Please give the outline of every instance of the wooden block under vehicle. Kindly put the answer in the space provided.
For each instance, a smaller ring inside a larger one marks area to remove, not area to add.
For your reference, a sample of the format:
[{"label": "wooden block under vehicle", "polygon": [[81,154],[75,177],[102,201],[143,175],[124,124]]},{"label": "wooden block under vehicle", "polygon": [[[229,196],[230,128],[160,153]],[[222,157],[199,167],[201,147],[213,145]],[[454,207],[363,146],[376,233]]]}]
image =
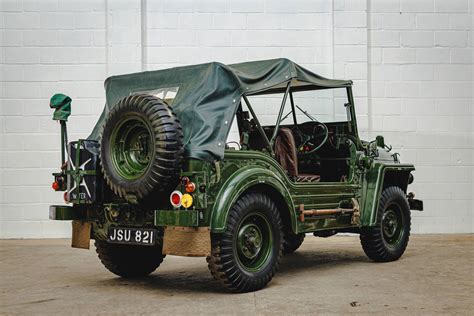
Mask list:
[{"label": "wooden block under vehicle", "polygon": [[163,241],[163,254],[195,257],[210,256],[211,250],[210,229],[207,227],[183,227],[171,226],[169,227],[165,227]]},{"label": "wooden block under vehicle", "polygon": [[78,220],[73,220],[72,223],[72,240],[71,247],[77,248],[88,249],[90,248],[90,244],[91,226],[92,228],[91,222],[84,221]]}]

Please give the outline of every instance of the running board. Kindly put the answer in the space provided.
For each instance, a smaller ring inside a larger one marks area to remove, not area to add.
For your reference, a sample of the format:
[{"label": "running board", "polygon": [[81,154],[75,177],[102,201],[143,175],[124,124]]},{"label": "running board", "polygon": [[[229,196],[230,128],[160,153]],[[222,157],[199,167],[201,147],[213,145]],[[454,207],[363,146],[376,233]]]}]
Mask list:
[{"label": "running board", "polygon": [[304,209],[304,204],[300,204],[299,207],[300,214],[299,215],[299,221],[304,222],[306,216],[317,216],[336,215],[353,214],[351,221],[352,224],[358,224],[360,218],[359,205],[356,199],[352,197],[352,208],[343,208],[329,209],[307,210]]}]

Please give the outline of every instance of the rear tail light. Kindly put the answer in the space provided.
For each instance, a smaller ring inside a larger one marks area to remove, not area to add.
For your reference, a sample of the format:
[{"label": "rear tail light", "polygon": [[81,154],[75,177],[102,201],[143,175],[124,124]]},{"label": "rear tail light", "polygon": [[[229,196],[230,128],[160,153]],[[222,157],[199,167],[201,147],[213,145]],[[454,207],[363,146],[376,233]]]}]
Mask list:
[{"label": "rear tail light", "polygon": [[173,191],[170,196],[170,203],[171,203],[173,207],[180,207],[181,205],[182,198],[182,194],[181,192],[176,190],[177,191]]},{"label": "rear tail light", "polygon": [[184,185],[185,185],[190,182],[190,181],[189,177],[185,176],[184,176],[182,177],[181,178],[181,184]]},{"label": "rear tail light", "polygon": [[195,191],[196,187],[195,183],[191,182],[189,182],[185,185],[185,189],[187,193],[191,193]]},{"label": "rear tail light", "polygon": [[58,182],[56,181],[52,183],[52,189],[56,191],[58,191],[60,187]]}]

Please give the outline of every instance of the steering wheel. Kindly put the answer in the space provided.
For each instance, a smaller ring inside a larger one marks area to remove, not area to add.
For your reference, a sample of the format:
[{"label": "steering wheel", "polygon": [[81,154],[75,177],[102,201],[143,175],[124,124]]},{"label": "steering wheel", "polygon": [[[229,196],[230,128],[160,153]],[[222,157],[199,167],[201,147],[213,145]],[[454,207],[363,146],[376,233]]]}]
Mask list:
[{"label": "steering wheel", "polygon": [[324,123],[316,121],[314,126],[311,132],[307,133],[303,132],[300,128],[295,128],[294,132],[299,138],[300,141],[298,147],[298,154],[308,155],[312,154],[322,147],[326,142],[328,138],[329,132],[327,127]]}]

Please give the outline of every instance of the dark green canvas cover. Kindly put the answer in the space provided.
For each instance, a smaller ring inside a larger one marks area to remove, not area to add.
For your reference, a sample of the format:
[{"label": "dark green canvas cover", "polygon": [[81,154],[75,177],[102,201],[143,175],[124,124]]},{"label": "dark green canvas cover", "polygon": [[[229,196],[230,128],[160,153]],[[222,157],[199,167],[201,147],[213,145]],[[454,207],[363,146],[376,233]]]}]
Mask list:
[{"label": "dark green canvas cover", "polygon": [[53,114],[53,120],[62,121],[67,121],[71,113],[71,103],[72,101],[70,97],[66,95],[59,93],[54,95],[53,95],[50,100],[50,108],[54,108],[55,110]]},{"label": "dark green canvas cover", "polygon": [[120,99],[131,94],[163,88],[179,87],[179,90],[171,105],[174,111],[180,120],[184,133],[185,157],[201,159],[212,161],[223,157],[225,144],[233,118],[236,112],[242,95],[268,94],[284,92],[287,84],[290,80],[292,91],[347,87],[351,85],[351,81],[327,79],[311,72],[287,59],[274,59],[226,65],[217,62],[123,75],[109,77],[105,82],[106,98],[106,105],[101,116],[89,138],[99,140],[101,127],[108,112]]}]

